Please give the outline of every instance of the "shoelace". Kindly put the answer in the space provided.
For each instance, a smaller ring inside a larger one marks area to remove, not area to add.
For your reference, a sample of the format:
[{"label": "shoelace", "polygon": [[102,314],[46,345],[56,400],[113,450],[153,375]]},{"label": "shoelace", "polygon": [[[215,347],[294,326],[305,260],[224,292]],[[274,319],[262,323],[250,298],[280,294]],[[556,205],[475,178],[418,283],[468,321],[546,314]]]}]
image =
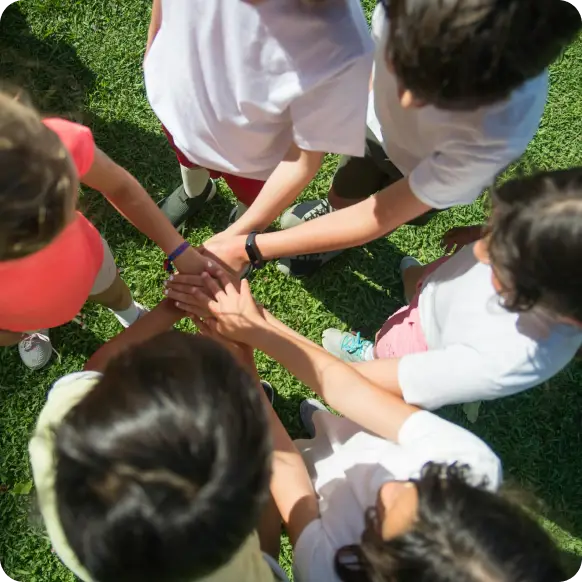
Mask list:
[{"label": "shoelace", "polygon": [[367,340],[362,340],[360,332],[355,335],[347,336],[342,340],[341,349],[349,353],[362,357],[364,349],[368,346],[371,342]]},{"label": "shoelace", "polygon": [[35,346],[35,339],[43,342],[47,342],[51,347],[52,352],[54,352],[57,357],[59,363],[61,363],[61,356],[59,352],[53,347],[48,336],[39,332],[35,332],[26,336],[23,341],[23,348],[25,352],[29,352],[33,350]]},{"label": "shoelace", "polygon": [[305,215],[304,220],[308,221],[309,220],[328,214],[330,211],[330,205],[327,200],[323,200]]}]

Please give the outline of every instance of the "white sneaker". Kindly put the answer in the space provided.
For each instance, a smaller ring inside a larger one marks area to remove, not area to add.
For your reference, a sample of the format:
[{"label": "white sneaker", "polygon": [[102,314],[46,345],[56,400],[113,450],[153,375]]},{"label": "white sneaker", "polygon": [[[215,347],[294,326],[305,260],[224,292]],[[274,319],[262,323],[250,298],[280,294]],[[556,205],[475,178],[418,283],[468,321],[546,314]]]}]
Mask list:
[{"label": "white sneaker", "polygon": [[22,361],[30,370],[38,370],[44,367],[49,361],[54,350],[51,343],[48,335],[49,333],[48,328],[29,333],[18,345],[19,353]]},{"label": "white sneaker", "polygon": [[130,321],[128,320],[117,313],[115,311],[111,310],[121,325],[125,328],[127,328],[149,312],[149,309],[136,302],[134,302],[138,312],[138,314],[134,321]]}]

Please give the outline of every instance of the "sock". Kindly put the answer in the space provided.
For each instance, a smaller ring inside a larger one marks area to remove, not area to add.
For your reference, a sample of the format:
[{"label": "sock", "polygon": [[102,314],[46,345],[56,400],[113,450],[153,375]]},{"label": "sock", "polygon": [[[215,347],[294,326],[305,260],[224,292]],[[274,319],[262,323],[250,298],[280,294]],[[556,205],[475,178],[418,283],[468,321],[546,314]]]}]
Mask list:
[{"label": "sock", "polygon": [[364,349],[363,354],[363,359],[366,361],[372,361],[375,359],[374,354],[374,347],[375,347],[373,343],[371,343]]},{"label": "sock", "polygon": [[204,193],[210,179],[210,174],[205,168],[187,168],[181,165],[180,167],[183,181],[184,189],[188,197],[194,198]]},{"label": "sock", "polygon": [[140,315],[140,311],[134,300],[129,308],[117,311],[113,310],[115,314],[121,321],[123,325],[127,324],[127,327],[131,325],[138,319]]}]

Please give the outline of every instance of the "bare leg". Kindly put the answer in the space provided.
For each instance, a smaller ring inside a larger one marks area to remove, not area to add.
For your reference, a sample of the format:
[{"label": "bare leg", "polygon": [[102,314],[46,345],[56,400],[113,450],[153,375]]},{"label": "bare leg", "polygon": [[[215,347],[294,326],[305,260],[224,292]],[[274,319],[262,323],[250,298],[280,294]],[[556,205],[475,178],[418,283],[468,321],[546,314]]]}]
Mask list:
[{"label": "bare leg", "polygon": [[26,334],[18,332],[13,332],[0,330],[0,347],[6,347],[18,344],[23,338]]},{"label": "bare leg", "polygon": [[131,292],[125,283],[117,273],[116,276],[111,286],[107,289],[99,294],[91,295],[88,299],[115,311],[123,311],[129,308],[133,303],[133,300]]},{"label": "bare leg", "polygon": [[328,194],[328,200],[334,210],[340,210],[356,204],[368,198],[367,196],[360,198],[342,198],[337,195],[332,187]]},{"label": "bare leg", "polygon": [[258,532],[261,550],[278,561],[280,550],[281,524],[282,520],[273,498],[270,494],[269,498],[262,513],[258,527]]},{"label": "bare leg", "polygon": [[408,302],[410,302],[416,293],[418,283],[422,278],[428,266],[427,264],[423,266],[416,266],[410,267],[404,271],[402,276],[404,288],[405,297]]}]

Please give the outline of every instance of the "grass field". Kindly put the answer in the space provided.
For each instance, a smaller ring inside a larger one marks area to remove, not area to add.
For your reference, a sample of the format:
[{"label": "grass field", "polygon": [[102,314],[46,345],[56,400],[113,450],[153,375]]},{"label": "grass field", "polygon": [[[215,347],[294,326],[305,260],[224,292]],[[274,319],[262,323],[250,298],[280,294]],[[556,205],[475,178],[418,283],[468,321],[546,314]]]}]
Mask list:
[{"label": "grass field", "polygon": [[[0,25],[0,76],[25,86],[41,110],[83,122],[93,129],[98,146],[134,174],[157,200],[179,184],[178,167],[145,97],[141,68],[151,0],[92,0],[25,0],[9,7]],[[582,556],[582,466],[579,459],[582,446],[582,366],[573,364],[553,381],[527,394],[485,405],[476,424],[470,427],[496,450],[503,459],[508,480],[542,500],[541,517],[574,565]],[[33,582],[74,579],[52,553],[34,511],[34,492],[27,457],[27,441],[51,383],[64,374],[78,370],[99,345],[121,331],[112,314],[89,304],[85,309],[89,329],[70,324],[50,332],[60,358],[41,372],[31,373],[21,365],[16,349],[0,349],[0,561],[6,573],[19,582]],[[258,299],[290,326],[317,342],[326,326],[375,330],[402,302],[397,266],[402,255],[411,254],[426,262],[440,256],[439,238],[451,227],[483,221],[485,204],[482,199],[471,206],[443,212],[425,228],[403,227],[390,237],[343,254],[312,279],[299,281],[282,277],[272,265],[256,276],[252,285]],[[582,102],[580,92],[582,73],[582,40],[578,41],[552,69],[550,98],[540,130],[522,160],[508,173],[529,172],[534,168],[563,168],[582,163]],[[124,277],[139,301],[151,307],[161,300],[162,253],[121,218],[96,193],[88,191],[83,194],[82,207],[111,244]],[[293,436],[300,434],[298,404],[310,391],[269,358],[258,359],[259,372],[278,389],[276,408]],[[189,239],[197,244],[224,228],[232,199],[225,187],[189,230]],[[316,198],[325,195],[335,163],[331,157],[304,196]],[[466,425],[459,408],[443,410],[445,416]],[[285,543],[281,561],[287,568],[290,562],[290,547]],[[368,13],[374,0],[365,0]]]}]

